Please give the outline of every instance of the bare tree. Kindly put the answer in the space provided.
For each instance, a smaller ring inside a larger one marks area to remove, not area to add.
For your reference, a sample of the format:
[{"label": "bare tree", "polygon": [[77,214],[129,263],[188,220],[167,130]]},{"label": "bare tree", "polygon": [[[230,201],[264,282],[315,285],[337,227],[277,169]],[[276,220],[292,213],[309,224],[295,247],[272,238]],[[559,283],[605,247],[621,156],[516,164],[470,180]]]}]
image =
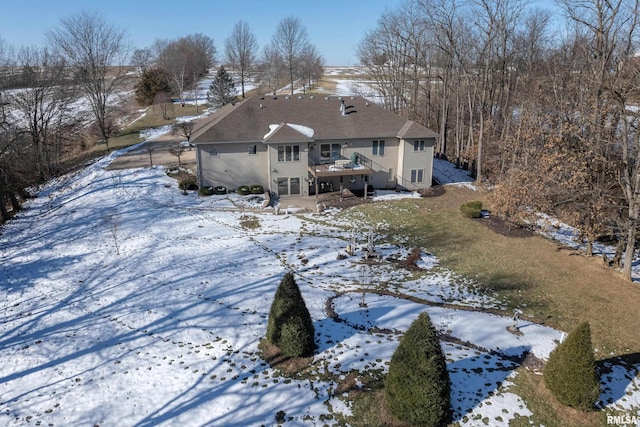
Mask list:
[{"label": "bare tree", "polygon": [[227,61],[233,70],[239,74],[241,87],[242,97],[245,98],[245,84],[246,80],[250,75],[256,61],[257,52],[258,46],[255,35],[251,31],[248,24],[241,20],[236,23],[232,32],[225,42],[225,52]]},{"label": "bare tree", "polygon": [[154,96],[153,105],[154,110],[159,111],[161,115],[164,120],[170,120],[174,112],[174,107],[173,100],[170,94],[166,92],[159,92]]},{"label": "bare tree", "polygon": [[62,149],[60,145],[64,140],[64,134],[69,131],[73,122],[68,107],[71,100],[69,87],[65,84],[65,65],[61,58],[52,53],[46,48],[22,48],[17,55],[18,64],[22,70],[21,77],[23,89],[17,91],[13,91],[9,97],[9,102],[13,109],[19,116],[18,125],[29,138],[34,150],[38,174],[43,180],[51,176],[53,167],[60,161]]},{"label": "bare tree", "polygon": [[306,89],[312,87],[314,83],[322,77],[323,73],[322,57],[320,55],[317,49],[314,45],[309,44],[305,50],[301,54],[298,64],[298,73],[303,82],[303,92],[306,93]]},{"label": "bare tree", "polygon": [[592,82],[585,104],[589,106],[589,122],[585,123],[592,134],[588,148],[603,153],[611,163],[620,168],[616,171],[623,197],[625,239],[626,243],[623,265],[623,276],[630,281],[640,217],[640,115],[631,105],[637,102],[640,73],[636,56],[639,44],[638,31],[640,16],[640,0],[590,1],[580,1],[564,0],[563,5],[565,11],[576,27],[576,32],[589,42],[580,46],[584,48],[586,78]]},{"label": "bare tree", "polygon": [[124,66],[127,62],[129,47],[125,30],[119,28],[107,22],[97,14],[82,12],[70,17],[62,19],[60,25],[47,33],[48,39],[54,48],[75,71],[75,77],[82,87],[90,103],[101,136],[109,151],[109,139],[112,135],[108,124],[109,102],[124,79],[126,70]]},{"label": "bare tree", "polygon": [[288,68],[289,78],[291,89],[291,94],[294,95],[294,76],[296,63],[299,59],[310,43],[308,34],[306,29],[301,23],[299,19],[290,17],[284,19],[280,22],[272,39],[272,44],[275,50],[280,54]]},{"label": "bare tree", "polygon": [[186,36],[186,39],[195,53],[195,57],[194,70],[197,76],[199,77],[208,73],[209,69],[215,65],[217,52],[214,44],[214,40],[204,34],[198,33],[197,33]]},{"label": "bare tree", "polygon": [[178,161],[178,167],[181,168],[181,157],[185,150],[185,146],[179,143],[171,146],[169,149],[170,154],[171,154],[177,157]]},{"label": "bare tree", "polygon": [[144,48],[142,49],[135,49],[132,55],[131,60],[131,64],[135,66],[140,76],[141,76],[154,64],[153,53],[150,48]]},{"label": "bare tree", "polygon": [[163,51],[160,58],[159,63],[162,69],[166,70],[169,80],[169,84],[174,95],[178,97],[182,106],[184,106],[186,101],[184,97],[185,91],[190,84],[193,77],[193,68],[194,54],[191,50],[187,48],[187,42],[183,39],[169,43]]},{"label": "bare tree", "polygon": [[186,138],[188,143],[189,142],[194,128],[194,122],[192,121],[181,121],[177,123],[176,123],[173,128],[176,133]]},{"label": "bare tree", "polygon": [[185,93],[186,90],[193,87],[198,78],[206,74],[215,61],[215,48],[213,44],[213,40],[208,37],[201,34],[195,34],[170,42],[156,42],[156,48],[162,50],[159,52],[158,65],[166,71],[169,77],[169,81],[174,95],[178,97],[182,106],[186,104]]},{"label": "bare tree", "polygon": [[423,16],[418,16],[411,10],[407,10],[413,3],[405,2],[402,10],[385,12],[374,29],[367,33],[357,49],[360,60],[374,76],[375,88],[379,93],[384,106],[392,111],[399,113],[407,112],[414,118],[417,99],[417,91],[422,77],[420,73],[425,70],[425,55],[424,50],[427,44],[424,38],[425,25]]},{"label": "bare tree", "polygon": [[287,67],[284,60],[277,50],[272,45],[268,45],[263,48],[262,58],[259,67],[259,73],[258,73],[260,82],[259,91],[261,92],[276,93],[288,78],[284,77],[288,74]]}]

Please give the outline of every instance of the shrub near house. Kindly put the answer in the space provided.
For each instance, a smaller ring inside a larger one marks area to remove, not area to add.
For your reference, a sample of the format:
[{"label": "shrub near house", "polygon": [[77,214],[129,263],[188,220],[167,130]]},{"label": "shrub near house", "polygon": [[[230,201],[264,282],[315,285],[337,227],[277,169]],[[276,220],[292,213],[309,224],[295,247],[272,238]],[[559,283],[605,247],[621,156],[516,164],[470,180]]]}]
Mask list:
[{"label": "shrub near house", "polygon": [[460,207],[461,212],[467,217],[474,218],[480,218],[482,215],[482,201],[471,201],[464,204]]}]

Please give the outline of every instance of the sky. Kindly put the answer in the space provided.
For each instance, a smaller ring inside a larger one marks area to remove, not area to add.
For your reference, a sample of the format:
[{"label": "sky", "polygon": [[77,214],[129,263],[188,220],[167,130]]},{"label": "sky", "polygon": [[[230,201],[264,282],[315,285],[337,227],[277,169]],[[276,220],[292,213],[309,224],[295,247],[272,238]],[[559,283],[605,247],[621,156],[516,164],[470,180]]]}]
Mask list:
[{"label": "sky", "polygon": [[356,65],[358,61],[355,51],[365,32],[375,27],[380,17],[386,9],[395,9],[400,0],[268,0],[183,0],[179,1],[121,0],[96,1],[92,0],[23,0],[19,1],[6,1],[0,14],[0,38],[15,48],[23,46],[40,45],[45,44],[47,31],[59,25],[61,19],[85,11],[98,13],[109,22],[126,29],[135,48],[149,47],[156,39],[174,39],[194,33],[201,33],[212,38],[220,57],[223,51],[224,41],[230,34],[235,24],[240,20],[247,22],[255,35],[261,48],[269,42],[279,22],[286,17],[297,17],[306,28],[312,42],[318,49],[325,61],[325,65]]}]

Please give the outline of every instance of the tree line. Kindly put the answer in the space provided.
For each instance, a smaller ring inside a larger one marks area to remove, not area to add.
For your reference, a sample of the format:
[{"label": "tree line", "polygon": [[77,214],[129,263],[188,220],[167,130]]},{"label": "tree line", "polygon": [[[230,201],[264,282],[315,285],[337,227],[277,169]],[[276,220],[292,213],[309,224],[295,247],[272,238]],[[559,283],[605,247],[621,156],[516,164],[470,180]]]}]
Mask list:
[{"label": "tree line", "polygon": [[436,155],[453,161],[460,167],[469,166],[479,183],[489,184],[494,210],[510,220],[522,223],[537,221],[541,212],[557,216],[577,227],[590,253],[597,238],[608,235],[617,245],[616,255],[606,263],[622,267],[625,278],[630,279],[640,213],[640,122],[638,25],[640,14],[639,0],[558,0],[555,5],[559,13],[532,7],[524,0],[406,0],[396,9],[385,12],[375,27],[364,35],[357,48],[360,61],[368,69],[384,106],[438,131]]},{"label": "tree line", "polygon": [[[264,46],[260,53],[257,39],[247,22],[241,20],[236,23],[230,35],[224,41],[223,63],[230,67],[237,77],[235,82],[225,69],[224,65],[220,65],[207,94],[208,100],[215,106],[220,106],[233,101],[235,97],[235,84],[238,83],[241,97],[246,97],[246,85],[250,81],[255,85],[259,93],[276,92],[288,85],[292,95],[297,85],[305,90],[320,78],[323,72],[322,59],[317,49],[311,42],[306,29],[299,19],[290,17],[282,20],[277,26],[270,43]],[[138,102],[145,105],[161,102],[169,96],[178,96],[184,106],[184,95],[188,90],[197,91],[197,83],[217,62],[217,51],[211,39],[201,35],[183,37],[175,41],[158,40],[150,47],[135,50],[132,56],[132,64],[136,66],[141,74],[141,80],[136,89]]]},{"label": "tree line", "polygon": [[[117,131],[116,120],[117,90],[125,77],[126,68],[113,64],[124,64],[128,53],[125,31],[104,21],[97,15],[84,12],[61,20],[59,25],[46,33],[48,43],[42,47],[21,47],[17,51],[0,39],[0,220],[5,221],[11,216],[8,208],[15,212],[20,208],[20,200],[28,197],[27,188],[42,182],[65,169],[65,162],[71,154],[77,154],[86,149],[88,140],[101,141],[108,147],[108,141]],[[77,103],[86,103],[86,108],[78,108]]]},{"label": "tree line", "polygon": [[[108,152],[110,139],[118,135],[121,97],[126,82],[131,82],[130,72],[132,64],[137,69],[136,100],[143,105],[165,104],[176,99],[184,106],[187,92],[197,90],[197,82],[218,63],[217,52],[213,39],[203,34],[192,34],[173,40],[156,40],[151,47],[133,50],[125,30],[94,13],[82,12],[60,20],[58,25],[46,33],[47,44],[42,47],[22,47],[16,49],[0,39],[0,222],[4,222],[19,210],[21,201],[29,196],[26,189],[67,170],[67,160],[80,156],[91,145],[104,144]],[[236,99],[235,84],[239,84],[243,98],[247,82],[252,81],[259,93],[273,92],[289,85],[292,94],[295,87],[308,87],[322,76],[322,59],[301,22],[295,18],[285,18],[277,27],[270,43],[259,53],[257,39],[246,22],[239,21],[224,44],[224,62],[235,72],[232,77],[221,64],[210,88],[209,98],[216,107]],[[86,107],[78,108],[79,103],[85,103]]]}]

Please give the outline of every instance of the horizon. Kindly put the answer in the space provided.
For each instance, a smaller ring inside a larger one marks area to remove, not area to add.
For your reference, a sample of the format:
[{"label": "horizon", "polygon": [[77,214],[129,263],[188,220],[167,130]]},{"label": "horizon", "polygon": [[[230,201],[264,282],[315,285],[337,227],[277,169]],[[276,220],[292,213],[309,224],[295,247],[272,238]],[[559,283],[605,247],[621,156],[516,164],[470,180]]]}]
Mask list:
[{"label": "horizon", "polygon": [[121,0],[88,4],[79,0],[66,0],[62,2],[52,2],[45,0],[36,0],[32,2],[13,2],[4,6],[0,19],[0,38],[15,49],[28,46],[44,46],[46,42],[46,32],[60,25],[60,20],[82,12],[96,13],[109,23],[126,30],[133,49],[150,47],[156,39],[172,40],[195,33],[201,33],[213,39],[217,52],[216,63],[224,62],[224,41],[231,33],[235,24],[240,20],[247,22],[257,39],[260,54],[264,46],[269,44],[279,22],[288,17],[298,18],[307,31],[311,42],[316,46],[326,66],[347,66],[359,63],[355,50],[367,30],[373,29],[384,11],[395,8],[400,3],[396,0],[357,0],[350,2],[340,2],[336,0],[326,0],[322,2],[301,2],[293,0],[281,0],[266,2],[259,0],[246,0],[241,7],[217,1],[187,0],[181,6],[165,1],[151,3],[147,1],[126,2]]}]

